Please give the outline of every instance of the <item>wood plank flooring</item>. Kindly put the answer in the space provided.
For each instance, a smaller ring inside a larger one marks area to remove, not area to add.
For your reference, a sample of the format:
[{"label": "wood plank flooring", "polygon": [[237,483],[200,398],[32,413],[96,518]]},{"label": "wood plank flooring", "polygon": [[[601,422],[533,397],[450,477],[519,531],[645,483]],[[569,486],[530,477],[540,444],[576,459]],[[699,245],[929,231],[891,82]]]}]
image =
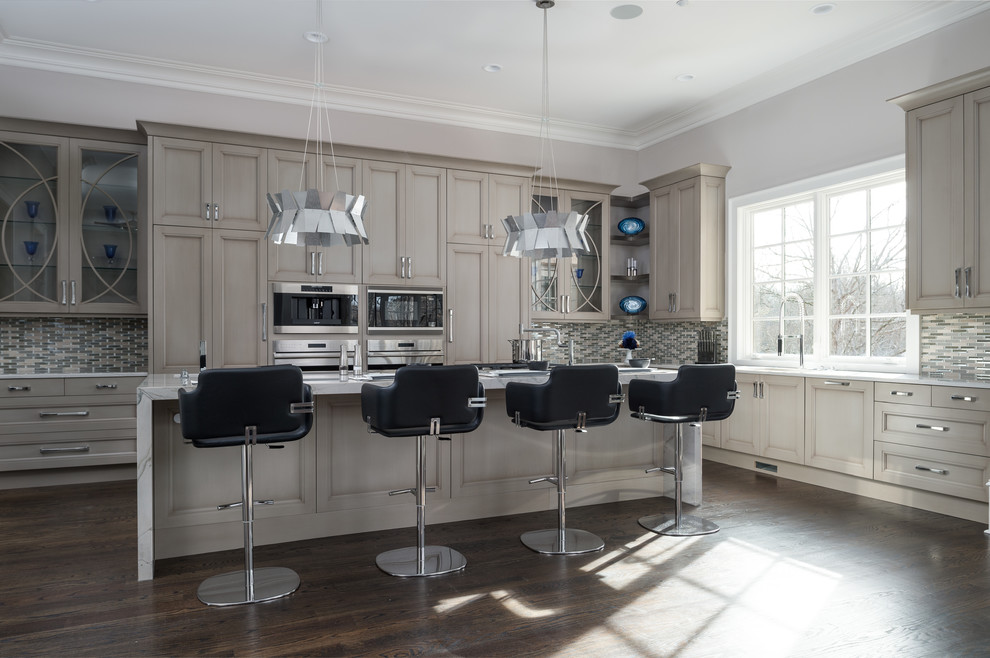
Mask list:
[{"label": "wood plank flooring", "polygon": [[428,526],[428,543],[450,545],[468,556],[465,572],[427,579],[399,579],[382,574],[373,561],[378,552],[415,543],[413,528],[258,547],[256,566],[290,566],[302,576],[301,589],[286,599],[250,606],[207,608],[196,600],[197,584],[210,575],[239,568],[243,554],[234,551],[160,561],[155,582],[136,582],[135,491],[133,482],[0,491],[0,656],[277,655],[375,656],[990,656],[990,541],[983,525],[705,462],[705,502],[698,513],[722,525],[719,534],[696,538],[659,537],[638,527],[637,517],[671,509],[669,499],[652,499],[569,509],[568,525],[596,532],[607,541],[603,553],[555,558],[531,553],[517,540],[520,532],[555,525],[555,512]]}]

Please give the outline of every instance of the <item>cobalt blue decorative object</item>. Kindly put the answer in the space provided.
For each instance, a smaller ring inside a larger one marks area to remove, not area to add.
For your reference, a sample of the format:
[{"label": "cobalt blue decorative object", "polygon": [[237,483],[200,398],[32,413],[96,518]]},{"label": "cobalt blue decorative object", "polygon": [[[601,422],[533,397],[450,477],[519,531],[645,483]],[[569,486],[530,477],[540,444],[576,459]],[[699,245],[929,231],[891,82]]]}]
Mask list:
[{"label": "cobalt blue decorative object", "polygon": [[619,308],[623,311],[629,314],[638,314],[646,308],[646,300],[638,296],[628,296],[621,299],[619,303]]},{"label": "cobalt blue decorative object", "polygon": [[636,235],[643,231],[645,227],[644,222],[638,218],[634,217],[631,217],[620,220],[618,224],[618,230],[625,235]]}]

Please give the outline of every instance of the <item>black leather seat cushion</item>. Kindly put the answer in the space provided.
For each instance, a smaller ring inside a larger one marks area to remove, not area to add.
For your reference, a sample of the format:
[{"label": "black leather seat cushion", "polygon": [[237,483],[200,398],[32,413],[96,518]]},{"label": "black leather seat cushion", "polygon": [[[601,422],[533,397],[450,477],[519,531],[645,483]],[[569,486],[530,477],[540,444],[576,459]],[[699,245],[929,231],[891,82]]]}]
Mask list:
[{"label": "black leather seat cushion", "polygon": [[257,440],[259,444],[288,442],[300,439],[311,430],[314,413],[290,413],[290,404],[313,401],[311,387],[303,382],[302,370],[295,366],[261,366],[263,367],[207,370],[200,373],[197,388],[190,390],[180,389],[178,393],[181,428],[184,437],[191,440],[194,446],[203,448],[242,445],[245,441],[245,427],[257,426]]},{"label": "black leather seat cushion", "polygon": [[390,437],[400,437],[426,435],[430,433],[431,418],[440,418],[440,433],[447,434],[471,432],[479,426],[483,418],[483,408],[468,407],[469,398],[484,397],[484,387],[479,381],[478,369],[472,365],[436,366],[422,366],[410,365],[398,369],[392,383],[386,387],[366,383],[361,390],[362,416],[375,431]]},{"label": "black leather seat cushion", "polygon": [[590,365],[586,366],[559,366],[550,371],[549,380],[541,383],[509,382],[505,390],[507,415],[513,418],[518,410],[521,426],[539,430],[552,430],[574,428],[578,426],[578,412],[586,413],[585,427],[607,425],[617,419],[621,403],[608,404],[611,395],[621,394],[617,367],[613,365]]},{"label": "black leather seat cushion", "polygon": [[722,420],[730,416],[734,407],[734,399],[727,399],[728,393],[736,390],[735,369],[733,364],[694,364],[680,366],[676,378],[670,381],[661,381],[642,379],[633,379],[628,386],[628,402],[630,411],[637,414],[641,407],[647,413],[671,418],[661,422],[697,422],[702,408],[708,408],[707,420],[712,421]]}]

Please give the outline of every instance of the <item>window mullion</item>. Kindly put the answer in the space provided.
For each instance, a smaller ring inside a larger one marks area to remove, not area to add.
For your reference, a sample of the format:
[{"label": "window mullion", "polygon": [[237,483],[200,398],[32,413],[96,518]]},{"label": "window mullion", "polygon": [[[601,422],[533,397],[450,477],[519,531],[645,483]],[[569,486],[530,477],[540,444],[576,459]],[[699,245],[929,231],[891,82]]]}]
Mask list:
[{"label": "window mullion", "polygon": [[828,198],[825,192],[816,192],[814,208],[815,218],[815,301],[813,316],[814,332],[814,359],[820,363],[827,361],[831,356],[830,350],[831,344],[829,329],[830,325],[830,277],[829,256],[830,252],[828,210]]}]

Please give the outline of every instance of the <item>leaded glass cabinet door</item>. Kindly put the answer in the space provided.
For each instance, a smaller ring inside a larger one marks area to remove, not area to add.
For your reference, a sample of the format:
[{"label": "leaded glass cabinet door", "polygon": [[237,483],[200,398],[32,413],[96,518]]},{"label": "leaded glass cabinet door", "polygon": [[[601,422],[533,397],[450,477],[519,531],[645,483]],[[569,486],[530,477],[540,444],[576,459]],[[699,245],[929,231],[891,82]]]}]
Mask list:
[{"label": "leaded glass cabinet door", "polygon": [[64,164],[67,158],[67,140],[11,133],[0,133],[0,309],[7,312],[64,312],[62,292],[65,267],[60,231],[66,206],[63,187],[59,180],[59,172],[65,170]]},{"label": "leaded glass cabinet door", "polygon": [[[566,283],[566,279],[561,280],[560,272],[565,269],[561,259],[554,258],[542,259],[532,258],[530,262],[530,295],[531,311],[533,319],[562,319],[566,299],[562,289],[562,283]],[[556,196],[535,191],[532,198],[532,213],[540,213],[563,209],[564,200]]]},{"label": "leaded glass cabinet door", "polygon": [[140,145],[81,142],[73,142],[73,187],[71,194],[75,206],[71,231],[73,248],[71,255],[70,301],[73,311],[92,313],[137,313],[143,311],[144,285],[143,266],[146,236],[142,234],[145,224],[142,218],[145,207],[141,192],[145,168],[145,148]]}]

